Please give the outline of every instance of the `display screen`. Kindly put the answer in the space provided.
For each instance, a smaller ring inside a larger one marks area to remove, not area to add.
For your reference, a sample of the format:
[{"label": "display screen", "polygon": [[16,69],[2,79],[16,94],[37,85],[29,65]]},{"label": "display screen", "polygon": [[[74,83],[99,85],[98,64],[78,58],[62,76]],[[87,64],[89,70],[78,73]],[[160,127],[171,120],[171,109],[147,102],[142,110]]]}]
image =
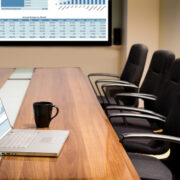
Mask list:
[{"label": "display screen", "polygon": [[110,11],[110,4],[111,4],[109,0],[0,0],[0,42],[65,42],[78,42],[76,43],[85,42],[92,42],[96,43],[98,42],[108,44],[110,43],[111,30]]},{"label": "display screen", "polygon": [[11,129],[11,125],[10,124],[7,116],[3,105],[0,99],[0,139]]}]

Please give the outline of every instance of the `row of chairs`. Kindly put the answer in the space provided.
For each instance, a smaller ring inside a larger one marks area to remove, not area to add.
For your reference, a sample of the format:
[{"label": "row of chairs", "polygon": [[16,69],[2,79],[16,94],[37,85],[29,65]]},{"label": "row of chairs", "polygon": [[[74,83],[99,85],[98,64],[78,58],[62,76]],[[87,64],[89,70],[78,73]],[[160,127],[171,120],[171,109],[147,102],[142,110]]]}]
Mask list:
[{"label": "row of chairs", "polygon": [[[159,50],[153,53],[150,65],[141,87],[138,87],[146,60],[147,52],[148,51],[146,46],[141,44],[136,44],[132,46],[123,74],[126,71],[127,77],[123,76],[123,79],[118,76],[98,73],[93,73],[88,75],[92,86],[98,98],[118,136],[120,141],[128,153],[141,179],[164,179],[162,180],[180,179],[180,175],[177,164],[179,163],[180,159],[180,144],[180,87],[180,59],[175,60],[175,56],[172,52],[165,50]],[[143,154],[151,154],[155,155],[167,152],[170,148],[170,153],[169,157],[161,160]],[[106,76],[120,78],[119,80],[115,79],[99,79],[92,82],[92,76]],[[138,108],[138,100],[139,98],[144,100],[144,108]]]}]

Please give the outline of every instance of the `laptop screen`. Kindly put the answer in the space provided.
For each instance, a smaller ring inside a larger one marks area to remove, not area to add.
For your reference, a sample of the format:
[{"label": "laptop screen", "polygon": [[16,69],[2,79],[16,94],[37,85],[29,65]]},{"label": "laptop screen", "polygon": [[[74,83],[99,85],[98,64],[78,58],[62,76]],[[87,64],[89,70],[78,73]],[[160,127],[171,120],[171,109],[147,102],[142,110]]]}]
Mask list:
[{"label": "laptop screen", "polygon": [[0,139],[11,129],[11,125],[10,124],[7,116],[3,105],[0,99]]}]

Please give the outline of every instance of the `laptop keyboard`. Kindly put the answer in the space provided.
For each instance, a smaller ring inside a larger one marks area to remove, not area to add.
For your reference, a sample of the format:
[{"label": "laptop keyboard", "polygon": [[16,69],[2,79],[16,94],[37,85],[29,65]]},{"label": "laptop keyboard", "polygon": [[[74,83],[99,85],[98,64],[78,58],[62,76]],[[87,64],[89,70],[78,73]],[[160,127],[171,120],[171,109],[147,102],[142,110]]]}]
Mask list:
[{"label": "laptop keyboard", "polygon": [[34,131],[33,133],[33,131],[27,132],[29,131],[25,132],[27,131],[17,132],[17,131],[15,132],[9,132],[5,137],[1,139],[0,144],[1,147],[6,148],[27,148],[31,143],[37,134],[39,132]]}]

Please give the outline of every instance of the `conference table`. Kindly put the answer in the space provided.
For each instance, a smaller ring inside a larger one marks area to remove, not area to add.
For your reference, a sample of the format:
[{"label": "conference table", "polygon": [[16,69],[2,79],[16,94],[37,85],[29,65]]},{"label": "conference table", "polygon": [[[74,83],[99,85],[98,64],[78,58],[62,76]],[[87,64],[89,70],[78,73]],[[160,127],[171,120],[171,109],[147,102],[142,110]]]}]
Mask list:
[{"label": "conference table", "polygon": [[0,89],[3,85],[13,72],[15,70],[12,68],[4,68],[2,69],[1,67],[0,72]]},{"label": "conference table", "polygon": [[[0,179],[36,179],[40,180],[53,179],[83,179],[100,180],[104,179],[133,180],[140,179],[125,150],[124,149],[104,112],[99,103],[86,77],[82,72],[80,68],[36,68],[34,72],[22,103],[16,120],[14,126],[16,128],[32,129],[36,128],[33,113],[33,103],[37,101],[49,101],[59,107],[60,111],[57,117],[51,121],[49,129],[69,130],[70,134],[63,147],[58,158],[46,157],[34,157],[12,156],[3,156],[0,162]],[[0,77],[0,84],[2,84],[5,80],[13,71],[13,69],[7,69],[6,70],[1,69],[0,74],[5,74]]]}]

